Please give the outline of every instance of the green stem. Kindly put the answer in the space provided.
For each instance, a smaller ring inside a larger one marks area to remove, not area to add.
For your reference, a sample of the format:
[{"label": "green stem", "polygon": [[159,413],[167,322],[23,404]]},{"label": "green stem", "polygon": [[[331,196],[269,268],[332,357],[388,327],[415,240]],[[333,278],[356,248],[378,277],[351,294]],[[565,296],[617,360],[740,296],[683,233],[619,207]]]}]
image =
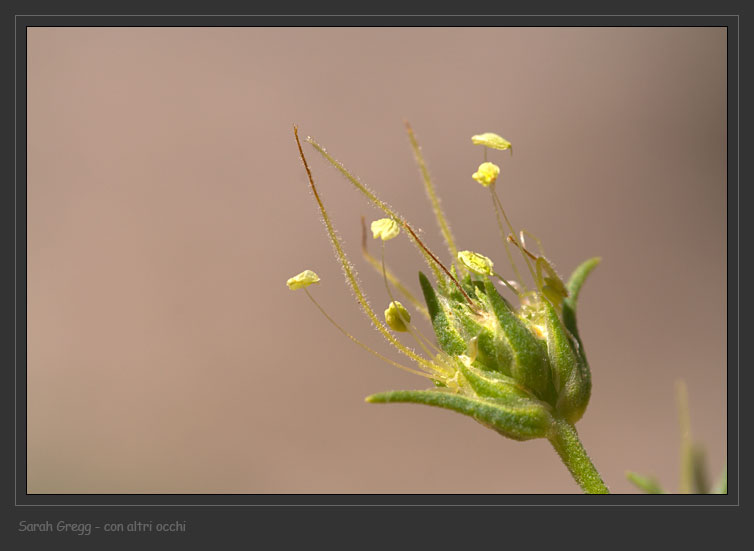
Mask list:
[{"label": "green stem", "polygon": [[556,419],[553,427],[553,431],[549,439],[551,443],[575,480],[586,494],[608,494],[609,490],[591,461],[579,439],[575,426],[563,419]]}]

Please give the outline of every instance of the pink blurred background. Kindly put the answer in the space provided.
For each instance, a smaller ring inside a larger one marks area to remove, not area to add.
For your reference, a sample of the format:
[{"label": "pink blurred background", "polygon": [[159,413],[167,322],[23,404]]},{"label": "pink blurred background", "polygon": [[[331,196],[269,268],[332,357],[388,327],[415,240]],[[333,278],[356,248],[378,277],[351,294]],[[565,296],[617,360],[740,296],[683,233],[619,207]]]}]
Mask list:
[{"label": "pink blurred background", "polygon": [[[514,143],[515,154],[490,157],[502,166],[500,193],[512,222],[536,234],[563,276],[590,255],[604,258],[581,293],[579,323],[593,372],[593,399],[578,428],[585,446],[613,492],[635,492],[623,475],[626,469],[657,475],[668,491],[679,488],[679,439],[674,382],[687,381],[694,438],[703,444],[715,479],[726,457],[726,30],[722,28],[29,28],[28,38],[28,493],[566,493],[579,491],[547,441],[513,442],[456,413],[414,405],[369,405],[363,397],[382,390],[426,387],[425,381],[379,362],[337,333],[305,298],[286,289],[285,279],[309,267],[323,278],[313,293],[332,316],[368,344],[397,359],[352,300],[321,223],[293,140],[292,123],[312,136],[420,229],[430,247],[447,259],[401,122],[412,122],[460,247],[484,252],[506,269],[488,193],[469,177],[482,158],[470,135],[495,131]],[[380,278],[359,257],[360,216],[380,217],[311,147],[306,150],[320,190],[377,311],[388,301]],[[405,238],[389,242],[388,262],[407,284],[418,290],[416,272],[427,268]]]}]

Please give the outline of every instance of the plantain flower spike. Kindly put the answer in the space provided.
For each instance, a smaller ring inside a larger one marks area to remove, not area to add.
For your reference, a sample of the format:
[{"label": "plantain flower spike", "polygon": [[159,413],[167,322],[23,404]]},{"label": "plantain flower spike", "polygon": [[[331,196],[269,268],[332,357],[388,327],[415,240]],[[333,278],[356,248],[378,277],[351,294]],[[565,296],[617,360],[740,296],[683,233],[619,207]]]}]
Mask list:
[{"label": "plantain flower spike", "polygon": [[387,325],[396,332],[407,332],[408,328],[407,323],[409,323],[411,318],[409,313],[405,307],[398,301],[392,301],[389,306],[384,312]]},{"label": "plantain flower spike", "polygon": [[390,218],[381,218],[383,219],[376,220],[371,223],[371,228],[374,239],[380,238],[384,241],[390,240],[399,235],[400,231],[400,227],[396,221]]},{"label": "plantain flower spike", "polygon": [[472,143],[476,145],[482,145],[492,149],[501,150],[512,149],[512,144],[500,136],[494,133],[487,132],[482,134],[471,136]]},{"label": "plantain flower spike", "polygon": [[457,258],[461,264],[477,275],[485,276],[489,276],[493,274],[493,262],[487,257],[471,251],[459,251]]},{"label": "plantain flower spike", "polygon": [[308,269],[288,279],[286,283],[290,290],[297,290],[319,282],[320,280],[319,276],[314,272]]},{"label": "plantain flower spike", "polygon": [[483,162],[478,168],[477,172],[472,174],[472,178],[483,186],[488,187],[495,183],[500,173],[500,168],[492,162]]},{"label": "plantain flower spike", "polygon": [[[419,282],[435,338],[431,341],[410,325],[410,314],[392,295],[385,275],[385,284],[391,301],[384,313],[384,323],[370,306],[318,192],[295,128],[297,145],[329,237],[358,304],[388,343],[416,364],[414,372],[428,379],[435,385],[429,388],[381,392],[367,397],[369,403],[415,403],[448,409],[466,415],[513,440],[548,439],[583,490],[589,493],[609,492],[580,443],[574,425],[584,414],[591,394],[591,374],[576,322],[576,305],[582,284],[601,259],[590,258],[575,269],[566,285],[543,254],[536,255],[527,249],[523,238],[515,239],[516,232],[493,189],[492,199],[503,239],[501,250],[506,251],[515,280],[515,286],[493,270],[493,260],[472,250],[456,251],[452,236],[411,128],[407,127],[417,161],[454,264],[448,269],[420,238],[409,222],[384,202],[312,138],[306,140],[386,217],[371,223],[374,238],[393,239],[402,229],[431,269],[434,281],[419,271]],[[511,149],[511,143],[496,134],[488,133],[472,136],[473,143],[500,150]],[[500,171],[494,163],[483,163],[473,177],[484,186],[492,186]],[[522,277],[507,247],[509,240],[519,251],[532,282]],[[317,281],[316,275],[307,271],[287,283],[293,289]],[[393,332],[408,332],[421,348],[423,355],[401,342]],[[508,299],[500,293],[509,290]],[[404,285],[400,291],[409,296]],[[501,281],[507,288],[498,288]]]}]

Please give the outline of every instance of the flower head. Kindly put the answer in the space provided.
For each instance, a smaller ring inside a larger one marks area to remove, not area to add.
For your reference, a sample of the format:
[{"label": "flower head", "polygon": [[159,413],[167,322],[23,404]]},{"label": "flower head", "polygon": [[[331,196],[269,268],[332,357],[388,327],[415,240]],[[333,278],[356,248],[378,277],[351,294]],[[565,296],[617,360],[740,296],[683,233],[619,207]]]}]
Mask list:
[{"label": "flower head", "polygon": [[286,283],[290,290],[297,290],[319,282],[320,280],[319,276],[314,272],[307,269],[293,277],[289,278]]},{"label": "flower head", "polygon": [[[515,277],[515,286],[494,271],[492,259],[471,250],[457,251],[417,143],[409,127],[409,135],[431,201],[454,265],[446,267],[422,240],[408,221],[380,199],[310,137],[306,140],[377,208],[387,216],[371,223],[374,239],[391,240],[403,229],[433,271],[434,282],[420,272],[419,281],[426,308],[420,307],[430,322],[436,338],[433,343],[411,325],[409,312],[393,296],[391,285],[411,301],[412,295],[389,271],[384,260],[372,263],[382,274],[390,301],[383,320],[371,307],[319,195],[295,128],[297,145],[329,237],[357,302],[374,326],[393,347],[416,364],[415,372],[433,381],[438,388],[386,392],[367,398],[372,403],[411,402],[447,408],[465,414],[513,439],[549,438],[560,419],[574,424],[583,414],[590,396],[591,380],[583,346],[576,327],[575,306],[581,284],[599,260],[589,260],[574,272],[566,287],[543,254],[536,255],[526,248],[523,231],[519,242],[493,186],[501,170],[492,162],[482,163],[472,178],[490,189],[502,243]],[[487,133],[471,137],[473,143],[500,150],[511,149],[511,143],[496,134]],[[533,283],[528,286],[518,270],[509,249],[509,241],[521,255]],[[503,297],[493,279],[501,280],[520,303],[517,307],[512,299]],[[403,343],[395,333],[408,332],[422,351],[417,351]],[[301,285],[314,282],[303,276]]]},{"label": "flower head", "polygon": [[487,187],[494,184],[500,172],[500,168],[492,162],[483,162],[478,168],[477,172],[472,174],[472,178],[485,187]]}]

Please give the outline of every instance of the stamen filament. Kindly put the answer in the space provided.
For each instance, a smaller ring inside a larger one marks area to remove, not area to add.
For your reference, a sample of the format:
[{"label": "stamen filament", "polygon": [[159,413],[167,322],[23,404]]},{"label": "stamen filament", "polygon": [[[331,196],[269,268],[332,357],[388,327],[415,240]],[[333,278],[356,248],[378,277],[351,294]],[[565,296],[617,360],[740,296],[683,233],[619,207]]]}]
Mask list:
[{"label": "stamen filament", "polygon": [[363,256],[372,266],[378,272],[383,271],[384,275],[392,285],[398,289],[414,306],[426,319],[430,319],[427,308],[416,298],[384,264],[381,266],[379,260],[374,257],[368,252],[367,245],[367,230],[364,216],[361,217],[362,227],[362,252]]},{"label": "stamen filament", "polygon": [[[335,159],[320,145],[312,137],[307,137],[306,141],[314,147],[321,155],[344,175],[346,179],[368,198],[372,203],[398,222],[405,230],[410,231],[406,220],[373,193],[355,177],[339,162]],[[416,246],[417,246],[438,280],[442,278],[442,273],[436,264],[432,261],[437,259],[427,251],[429,250],[417,240],[416,234],[411,231],[412,237]]]},{"label": "stamen filament", "polygon": [[379,319],[369,305],[367,300],[358,283],[355,270],[349,262],[320,197],[314,182],[312,174],[302,149],[298,134],[298,128],[294,124],[294,133],[302,161],[306,170],[310,185],[324,222],[330,239],[335,249],[337,257],[345,274],[346,278],[354,293],[359,304],[375,326],[390,343],[403,353],[430,371],[434,371],[435,365],[423,358],[405,346],[395,338]]},{"label": "stamen filament", "polygon": [[[440,349],[435,346],[422,335],[418,329],[414,328],[409,319],[406,318],[403,313],[398,308],[397,313],[403,323],[411,336],[415,339],[424,352],[431,358],[436,354],[441,352]],[[382,244],[381,255],[381,262],[384,284],[391,302],[396,302],[387,280],[385,268],[385,245],[383,240]],[[425,344],[425,341],[435,349],[435,352],[430,351]]]},{"label": "stamen filament", "polygon": [[[506,214],[501,201],[496,193],[495,184],[493,183],[490,187],[493,198],[497,205],[497,207],[502,215],[512,234],[515,235],[516,232]],[[526,263],[533,280],[535,277],[535,273],[528,258],[522,252],[522,255]],[[514,271],[518,280],[524,285],[520,275],[514,264]],[[506,251],[509,252],[507,247],[506,243]]]},{"label": "stamen filament", "polygon": [[493,275],[497,278],[509,288],[516,296],[520,298],[521,296],[521,292],[520,292],[509,282],[499,274],[498,273],[493,271]]},{"label": "stamen filament", "polygon": [[305,140],[312,145],[318,151],[334,166],[360,191],[371,201],[378,207],[394,219],[411,235],[412,239],[424,256],[427,262],[438,280],[442,280],[443,275],[439,268],[451,279],[469,303],[472,309],[474,309],[473,303],[460,284],[440,261],[419,238],[415,232],[404,218],[396,212],[384,202],[378,198],[365,186],[356,178],[348,172],[346,168],[325,151],[326,150],[310,137]]},{"label": "stamen filament", "polygon": [[453,282],[467,300],[472,310],[478,313],[472,301],[461,285],[456,279],[432,252],[421,241],[410,226],[406,222],[405,228],[413,237],[415,240],[426,252],[442,269],[445,273]]},{"label": "stamen filament", "polygon": [[543,245],[540,239],[527,230],[521,229],[519,233],[521,244],[526,247],[524,235],[527,235],[533,239],[534,239],[537,245],[540,256],[544,257],[546,256]]},{"label": "stamen filament", "polygon": [[497,199],[494,188],[494,184],[489,187],[498,226],[505,250],[506,254],[516,277],[526,291],[526,287],[519,271],[508,246],[506,237],[507,233],[504,228],[501,217],[501,209],[498,205]]},{"label": "stamen filament", "polygon": [[538,257],[532,253],[523,245],[517,242],[513,234],[508,234],[508,240],[518,247],[521,252],[524,253],[533,260],[537,261]]},{"label": "stamen filament", "polygon": [[310,293],[308,289],[304,289],[304,290],[309,298],[332,325],[333,325],[343,334],[361,347],[387,363],[410,373],[432,379],[434,378],[424,372],[416,370],[398,363],[386,357],[368,346],[349,333],[330,317],[324,309],[314,298]]}]

